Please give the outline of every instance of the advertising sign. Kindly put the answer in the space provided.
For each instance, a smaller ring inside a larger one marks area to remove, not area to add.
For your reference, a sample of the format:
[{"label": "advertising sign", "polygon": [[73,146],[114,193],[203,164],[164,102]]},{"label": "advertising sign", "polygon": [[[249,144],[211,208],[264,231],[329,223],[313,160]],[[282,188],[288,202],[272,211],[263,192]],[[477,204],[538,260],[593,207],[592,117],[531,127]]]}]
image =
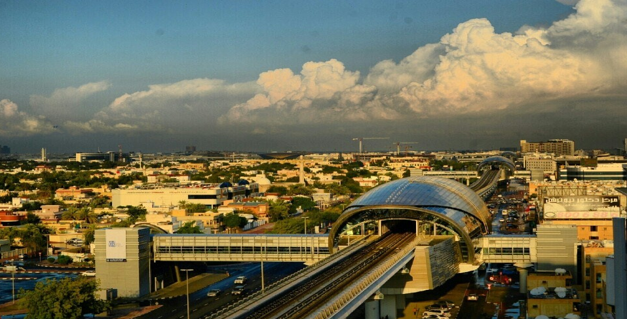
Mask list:
[{"label": "advertising sign", "polygon": [[620,202],[618,196],[589,195],[591,196],[554,196],[544,198],[544,219],[609,219],[620,215]]},{"label": "advertising sign", "polygon": [[105,232],[106,249],[105,254],[105,258],[107,262],[126,262],[126,229],[106,229]]}]

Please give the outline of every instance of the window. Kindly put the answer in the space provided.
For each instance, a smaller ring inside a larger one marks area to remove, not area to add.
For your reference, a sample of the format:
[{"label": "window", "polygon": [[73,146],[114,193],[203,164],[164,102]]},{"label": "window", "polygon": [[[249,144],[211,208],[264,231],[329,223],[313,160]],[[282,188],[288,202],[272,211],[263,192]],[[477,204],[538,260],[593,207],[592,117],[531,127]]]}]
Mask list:
[{"label": "window", "polygon": [[597,230],[598,226],[590,226],[590,231],[595,232],[598,230],[598,228]]},{"label": "window", "polygon": [[592,240],[597,240],[600,238],[597,236],[590,236],[589,239]]},{"label": "window", "polygon": [[590,280],[586,280],[586,289],[590,289],[591,285],[591,284]]},{"label": "window", "polygon": [[590,276],[590,269],[591,268],[587,267],[585,269],[585,276]]}]

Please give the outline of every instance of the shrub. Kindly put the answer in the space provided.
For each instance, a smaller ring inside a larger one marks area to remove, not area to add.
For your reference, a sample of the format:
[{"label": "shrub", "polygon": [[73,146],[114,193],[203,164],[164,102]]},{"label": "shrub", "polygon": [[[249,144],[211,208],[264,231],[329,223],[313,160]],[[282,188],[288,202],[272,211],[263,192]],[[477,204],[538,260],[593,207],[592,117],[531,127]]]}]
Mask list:
[{"label": "shrub", "polygon": [[73,261],[71,257],[64,255],[59,255],[58,259],[57,260],[58,264],[65,265],[66,265],[73,262],[71,261]]},{"label": "shrub", "polygon": [[53,257],[48,257],[47,259],[49,263],[53,263],[57,260]]}]

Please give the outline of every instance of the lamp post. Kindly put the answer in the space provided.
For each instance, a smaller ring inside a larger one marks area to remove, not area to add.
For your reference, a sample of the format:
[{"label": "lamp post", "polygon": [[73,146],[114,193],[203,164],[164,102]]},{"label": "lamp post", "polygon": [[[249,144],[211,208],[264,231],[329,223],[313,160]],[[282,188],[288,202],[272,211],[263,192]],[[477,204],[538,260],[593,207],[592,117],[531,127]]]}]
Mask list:
[{"label": "lamp post", "polygon": [[304,217],[302,217],[304,220],[304,233],[306,236],[307,232],[307,220],[309,217],[302,216]]},{"label": "lamp post", "polygon": [[190,319],[190,314],[189,295],[189,281],[188,273],[189,271],[193,271],[193,269],[180,269],[180,271],[182,271],[186,272],[186,285],[187,303],[187,318]]}]

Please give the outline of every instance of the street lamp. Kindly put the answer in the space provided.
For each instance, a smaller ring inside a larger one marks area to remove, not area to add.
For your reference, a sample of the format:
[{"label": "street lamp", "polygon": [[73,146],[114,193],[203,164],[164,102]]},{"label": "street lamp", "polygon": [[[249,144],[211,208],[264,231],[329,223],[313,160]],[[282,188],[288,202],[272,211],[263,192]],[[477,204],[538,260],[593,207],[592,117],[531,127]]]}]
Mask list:
[{"label": "street lamp", "polygon": [[307,220],[309,217],[302,216],[304,217],[302,217],[304,220],[304,233],[306,236],[307,232]]},{"label": "street lamp", "polygon": [[188,273],[189,271],[193,271],[193,269],[180,269],[180,271],[182,271],[186,272],[186,283],[187,301],[187,318],[190,319],[190,314],[189,295],[189,281]]}]

